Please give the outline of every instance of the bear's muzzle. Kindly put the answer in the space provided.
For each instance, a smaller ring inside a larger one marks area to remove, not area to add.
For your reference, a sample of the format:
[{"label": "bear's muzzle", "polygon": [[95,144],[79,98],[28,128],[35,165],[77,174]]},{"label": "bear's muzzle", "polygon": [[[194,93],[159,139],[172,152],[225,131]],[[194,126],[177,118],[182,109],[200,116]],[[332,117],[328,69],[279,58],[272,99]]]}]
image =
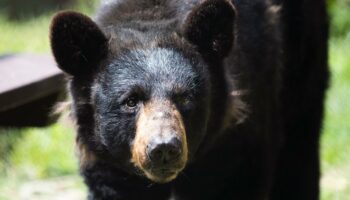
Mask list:
[{"label": "bear's muzzle", "polygon": [[176,178],[179,172],[181,172],[187,163],[188,155],[188,151],[186,133],[181,115],[174,104],[167,100],[159,100],[155,101],[152,101],[146,104],[140,109],[137,121],[136,133],[132,148],[132,161],[137,168],[141,169],[146,176],[151,180],[160,183],[166,183]]}]

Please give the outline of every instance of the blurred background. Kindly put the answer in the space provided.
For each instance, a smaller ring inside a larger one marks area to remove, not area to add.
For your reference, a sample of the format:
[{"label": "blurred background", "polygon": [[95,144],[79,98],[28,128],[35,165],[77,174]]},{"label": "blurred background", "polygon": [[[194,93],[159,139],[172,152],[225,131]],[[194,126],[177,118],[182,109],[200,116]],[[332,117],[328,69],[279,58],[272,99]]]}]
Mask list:
[{"label": "blurred background", "polygon": [[[70,125],[64,119],[46,128],[0,128],[0,200],[20,200],[61,199],[73,199],[77,200],[85,198],[86,189],[78,174],[77,163],[74,152],[74,133]],[[331,26],[329,45],[329,62],[332,74],[332,78],[330,88],[327,93],[327,97],[325,119],[321,144],[322,168],[322,200],[350,200],[350,69],[350,0],[329,0],[328,4]],[[89,15],[92,14],[97,4],[97,0],[0,0],[0,55],[16,53],[49,53],[48,33],[50,20],[54,12],[61,9],[71,9],[80,11]]]}]

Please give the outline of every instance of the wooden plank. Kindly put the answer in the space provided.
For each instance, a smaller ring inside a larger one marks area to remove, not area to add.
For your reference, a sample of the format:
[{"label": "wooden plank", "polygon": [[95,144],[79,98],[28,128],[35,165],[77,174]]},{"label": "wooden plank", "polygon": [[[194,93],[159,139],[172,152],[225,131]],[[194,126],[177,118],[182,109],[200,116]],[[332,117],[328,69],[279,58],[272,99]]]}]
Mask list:
[{"label": "wooden plank", "polygon": [[0,127],[42,127],[47,126],[56,121],[59,115],[53,115],[52,112],[53,108],[57,101],[57,100],[62,98],[61,92],[57,92],[44,97],[9,110],[3,111],[5,112],[0,112]]},{"label": "wooden plank", "polygon": [[57,68],[53,58],[48,55],[21,54],[19,55],[11,55],[0,58],[0,72],[1,76],[0,83],[0,112],[12,109],[47,96],[57,92],[64,88],[64,77],[60,70]]}]

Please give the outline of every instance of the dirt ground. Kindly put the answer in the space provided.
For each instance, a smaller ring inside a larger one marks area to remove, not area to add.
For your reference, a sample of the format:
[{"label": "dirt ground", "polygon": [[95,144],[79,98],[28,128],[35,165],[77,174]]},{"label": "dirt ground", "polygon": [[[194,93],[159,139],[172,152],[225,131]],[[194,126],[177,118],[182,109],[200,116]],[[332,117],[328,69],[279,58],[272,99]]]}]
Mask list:
[{"label": "dirt ground", "polygon": [[20,184],[19,185],[15,184],[3,185],[1,189],[0,200],[86,200],[86,190],[84,185],[82,181],[79,177],[75,176],[68,176],[66,177],[62,177],[46,180],[41,180],[27,181]]}]

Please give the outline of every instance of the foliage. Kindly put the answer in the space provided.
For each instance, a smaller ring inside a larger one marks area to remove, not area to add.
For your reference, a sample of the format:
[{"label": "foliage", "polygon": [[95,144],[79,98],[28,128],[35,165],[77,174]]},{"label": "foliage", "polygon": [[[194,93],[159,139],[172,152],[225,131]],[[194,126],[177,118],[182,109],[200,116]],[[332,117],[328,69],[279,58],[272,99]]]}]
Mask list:
[{"label": "foliage", "polygon": [[350,0],[329,0],[328,2],[331,24],[331,31],[332,35],[336,37],[340,37],[344,36],[349,33],[350,27],[350,13],[349,15],[350,9]]},{"label": "foliage", "polygon": [[350,29],[348,29],[347,37],[332,38],[330,44],[330,62],[332,74],[331,87],[327,94],[327,100],[325,117],[325,121],[321,146],[322,146],[322,156],[323,176],[324,178],[322,184],[324,186],[322,191],[324,200],[343,200],[350,196],[350,145],[350,123],[349,125],[350,117],[349,86],[350,86],[350,60],[348,55],[350,55]]}]

